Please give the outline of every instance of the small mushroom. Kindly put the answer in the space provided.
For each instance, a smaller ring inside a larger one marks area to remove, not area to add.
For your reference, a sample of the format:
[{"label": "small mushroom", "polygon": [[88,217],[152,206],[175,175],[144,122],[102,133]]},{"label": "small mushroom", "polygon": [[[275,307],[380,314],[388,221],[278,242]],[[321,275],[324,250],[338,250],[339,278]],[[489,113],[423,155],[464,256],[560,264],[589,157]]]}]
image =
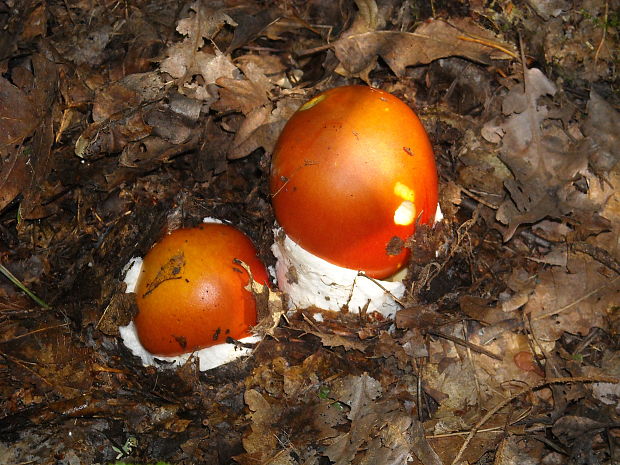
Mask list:
[{"label": "small mushroom", "polygon": [[[221,353],[236,349],[232,344],[225,344],[229,338],[240,340],[250,336],[250,330],[257,322],[257,311],[255,299],[248,286],[250,279],[249,273],[238,261],[245,263],[249,268],[255,281],[260,284],[268,285],[267,270],[257,256],[256,249],[248,237],[232,226],[216,223],[206,223],[193,228],[179,229],[167,235],[152,247],[143,260],[135,288],[138,313],[130,326],[121,328],[121,334],[126,343],[133,341],[150,353],[150,357],[130,348],[145,361],[152,362],[154,357],[164,359],[212,348]],[[207,369],[217,365],[213,356],[209,362],[201,363],[201,369]]]}]

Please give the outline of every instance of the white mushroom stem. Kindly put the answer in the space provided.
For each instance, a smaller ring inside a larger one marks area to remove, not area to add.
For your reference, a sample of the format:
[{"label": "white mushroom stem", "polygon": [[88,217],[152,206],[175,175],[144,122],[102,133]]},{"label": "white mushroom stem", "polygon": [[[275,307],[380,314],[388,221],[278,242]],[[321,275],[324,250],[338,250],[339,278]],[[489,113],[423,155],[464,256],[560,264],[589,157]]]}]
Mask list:
[{"label": "white mushroom stem", "polygon": [[289,297],[289,309],[298,308],[307,308],[313,306],[324,309],[338,311],[347,306],[349,311],[357,313],[368,305],[366,311],[377,311],[389,318],[401,307],[398,301],[405,294],[405,285],[401,282],[379,281],[361,275],[355,270],[339,267],[311,254],[277,229],[275,235],[277,239],[272,247],[272,251],[277,259],[276,274],[279,288]]},{"label": "white mushroom stem", "polygon": [[[328,310],[338,311],[347,306],[349,311],[357,313],[364,308],[369,312],[376,311],[387,317],[392,317],[402,306],[399,300],[404,296],[406,288],[402,282],[405,273],[398,273],[390,281],[376,280],[362,275],[356,270],[338,267],[308,252],[286,235],[281,228],[276,228],[275,233],[276,240],[272,247],[272,251],[277,260],[276,267],[276,275],[278,286],[288,297],[289,309],[315,307]],[[435,224],[444,218],[438,205]]]}]

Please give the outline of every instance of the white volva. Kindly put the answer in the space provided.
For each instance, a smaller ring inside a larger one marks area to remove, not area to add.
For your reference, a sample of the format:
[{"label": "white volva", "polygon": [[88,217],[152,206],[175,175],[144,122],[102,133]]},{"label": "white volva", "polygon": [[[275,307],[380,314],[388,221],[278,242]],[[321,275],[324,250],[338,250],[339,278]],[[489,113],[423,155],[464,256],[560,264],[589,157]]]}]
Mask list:
[{"label": "white volva", "polygon": [[[402,282],[407,270],[397,273],[391,281],[376,280],[359,275],[358,271],[339,267],[320,258],[305,250],[286,235],[281,228],[276,228],[275,233],[276,240],[272,247],[272,251],[277,260],[276,267],[276,276],[279,289],[289,297],[289,309],[315,307],[328,310],[339,311],[346,305],[351,312],[357,313],[368,304],[366,311],[378,311],[386,317],[391,317],[402,307],[397,301],[404,296],[405,287]],[[405,224],[415,216],[415,206],[405,199],[395,213],[394,222]],[[436,211],[435,223],[444,219],[439,204]]]},{"label": "white volva", "polygon": [[346,305],[351,312],[357,313],[368,304],[367,311],[377,311],[387,317],[391,316],[401,307],[393,298],[399,299],[404,295],[405,287],[403,283],[374,280],[359,275],[356,270],[339,267],[311,254],[293,241],[280,230],[275,231],[276,240],[271,249],[277,259],[276,270],[278,286],[289,298],[289,308],[306,308],[312,306],[324,309],[337,311]]},{"label": "white volva", "polygon": [[[125,346],[129,348],[134,355],[140,358],[144,366],[169,367],[174,367],[183,365],[191,357],[197,357],[199,361],[199,371],[205,371],[230,362],[242,356],[250,355],[252,349],[242,348],[238,348],[234,345],[225,343],[213,346],[193,352],[173,357],[156,356],[147,351],[142,345],[138,338],[134,322],[132,321],[128,325],[119,328],[122,340]],[[252,336],[239,340],[243,343],[255,343],[261,339],[256,336]]]}]

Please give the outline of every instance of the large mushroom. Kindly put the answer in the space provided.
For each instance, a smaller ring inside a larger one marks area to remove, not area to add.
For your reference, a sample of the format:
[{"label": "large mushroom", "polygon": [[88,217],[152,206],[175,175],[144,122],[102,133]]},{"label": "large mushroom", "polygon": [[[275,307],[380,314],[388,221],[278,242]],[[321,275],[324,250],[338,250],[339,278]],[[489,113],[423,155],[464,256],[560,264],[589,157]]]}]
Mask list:
[{"label": "large mushroom", "polygon": [[389,280],[407,265],[410,251],[405,245],[418,224],[432,224],[435,220],[438,198],[438,179],[432,147],[426,132],[416,114],[401,100],[387,92],[367,86],[344,86],[325,91],[301,106],[284,127],[273,154],[270,187],[275,215],[280,228],[273,250],[278,259],[277,270],[278,285],[290,296],[292,306],[302,307],[313,306],[336,310],[346,304],[351,311],[357,311],[363,307],[390,315],[397,309],[394,299],[404,294],[404,287],[399,280]]}]

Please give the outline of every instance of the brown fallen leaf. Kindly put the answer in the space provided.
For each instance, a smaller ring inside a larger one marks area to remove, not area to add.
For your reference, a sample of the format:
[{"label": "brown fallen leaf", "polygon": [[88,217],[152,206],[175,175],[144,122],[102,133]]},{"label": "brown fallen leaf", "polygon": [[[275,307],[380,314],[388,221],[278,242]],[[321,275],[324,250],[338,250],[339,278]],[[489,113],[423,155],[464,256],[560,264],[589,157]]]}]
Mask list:
[{"label": "brown fallen leaf", "polygon": [[584,133],[587,137],[584,144],[590,152],[590,159],[596,173],[605,173],[612,169],[620,160],[620,134],[617,129],[620,125],[620,112],[617,111],[607,102],[593,90],[591,90],[587,108],[588,115],[583,125],[583,129]]},{"label": "brown fallen leaf", "polygon": [[277,437],[272,432],[272,427],[277,421],[281,413],[279,404],[272,406],[266,398],[255,389],[249,389],[244,394],[244,399],[246,404],[251,412],[248,416],[251,423],[251,432],[243,438],[243,446],[246,452],[256,458],[260,462],[265,459],[271,457],[276,449],[277,443]]},{"label": "brown fallen leaf", "polygon": [[246,115],[259,107],[266,106],[269,102],[269,95],[272,85],[270,81],[265,75],[261,68],[252,60],[244,60],[239,63],[239,67],[246,79],[235,79],[227,77],[223,77],[216,79],[216,84],[222,88],[219,90],[220,98],[211,108],[220,111],[228,111],[232,110],[239,111]]},{"label": "brown fallen leaf", "polygon": [[0,173],[0,211],[12,202],[22,191],[27,185],[30,179],[30,172],[27,168],[29,150],[24,148],[18,149],[16,148],[24,139],[30,135],[37,125],[37,120],[31,100],[23,91],[4,78],[0,77],[0,158],[2,162]]},{"label": "brown fallen leaf", "polygon": [[356,340],[333,334],[328,334],[319,332],[311,331],[306,331],[310,334],[312,334],[320,338],[322,345],[329,347],[342,347],[346,350],[357,350],[361,352],[365,352],[366,346],[362,341]]},{"label": "brown fallen leaf", "polygon": [[515,179],[507,179],[504,184],[509,195],[499,207],[495,218],[502,224],[506,225],[502,232],[505,241],[511,239],[519,225],[535,223],[546,218],[557,218],[574,211],[578,207],[573,199],[577,190],[573,182],[580,176],[592,176],[588,171],[588,154],[577,147],[565,131],[557,125],[549,124],[554,109],[560,105],[551,101],[543,102],[544,97],[556,95],[556,87],[540,70],[524,68],[523,84],[513,86],[503,100],[502,111],[506,117],[503,122],[488,122],[483,131],[483,136],[491,141],[501,141],[500,158],[510,169]]},{"label": "brown fallen leaf", "polygon": [[49,183],[48,178],[53,165],[52,149],[52,145],[54,141],[53,128],[53,118],[51,114],[47,114],[39,123],[39,126],[33,136],[31,146],[32,151],[27,162],[35,168],[30,173],[30,187],[24,191],[24,197],[20,205],[20,214],[23,219],[39,219],[50,215],[57,209],[57,204],[46,202],[46,199],[52,198],[63,188],[57,183]]},{"label": "brown fallen leaf", "polygon": [[142,140],[151,134],[152,128],[144,122],[144,117],[149,108],[132,111],[127,114],[119,113],[113,114],[110,118],[100,122],[93,123],[86,128],[79,137],[75,144],[75,153],[78,157],[86,159],[104,153],[116,153],[121,151],[131,142]]},{"label": "brown fallen leaf", "polygon": [[567,268],[553,267],[541,270],[538,276],[538,283],[524,310],[532,318],[532,329],[536,337],[548,341],[556,340],[565,332],[584,335],[588,333],[593,326],[607,330],[608,315],[620,300],[620,277],[602,274],[601,265],[589,256],[581,254],[570,254]]},{"label": "brown fallen leaf", "polygon": [[129,75],[118,81],[112,83],[97,90],[93,104],[92,115],[94,122],[99,122],[109,118],[114,114],[123,111],[133,109],[147,102],[153,102],[163,98],[166,88],[166,83],[161,74],[156,72],[148,72]]},{"label": "brown fallen leaf", "polygon": [[373,401],[382,394],[382,386],[377,380],[366,374],[359,376],[350,375],[335,382],[333,390],[333,396],[348,406],[349,410],[347,416],[350,420],[354,421],[362,417],[370,407]]},{"label": "brown fallen leaf", "polygon": [[417,28],[415,32],[375,31],[349,35],[340,39],[333,44],[336,56],[347,71],[353,74],[359,73],[368,67],[379,55],[398,77],[404,75],[406,67],[429,63],[438,59],[453,56],[459,56],[484,64],[490,64],[497,60],[515,58],[511,45],[505,43],[488,31],[482,28],[469,18],[464,18],[459,20],[453,20],[449,23],[441,20],[427,21]]},{"label": "brown fallen leaf", "polygon": [[[207,2],[196,1],[191,5],[188,17],[181,19],[177,25],[177,31],[186,38],[181,42],[170,45],[166,51],[166,57],[161,63],[159,68],[161,72],[167,73],[175,79],[181,93],[202,100],[208,100],[214,97],[207,87],[210,84],[214,84],[218,78],[224,77],[233,78],[237,77],[239,72],[228,56],[211,45],[211,41],[226,23],[235,27],[235,22],[221,9],[212,8]],[[196,81],[195,76],[200,76],[202,80]]]},{"label": "brown fallen leaf", "polygon": [[22,141],[33,131],[36,126],[37,122],[34,108],[30,98],[20,89],[4,78],[0,77],[0,148],[4,149],[6,145],[17,145]]},{"label": "brown fallen leaf", "polygon": [[[343,32],[340,38],[342,40],[362,34],[376,31],[378,25],[380,21],[384,23],[384,19],[379,17],[379,11],[375,0],[355,0],[358,10],[351,25],[347,30]],[[377,59],[376,55],[369,58],[362,68],[354,72],[348,72],[343,62],[335,69],[335,72],[344,75],[349,75],[360,78],[368,83],[370,82],[369,75],[376,65]]]},{"label": "brown fallen leaf", "polygon": [[[441,465],[441,461],[426,439],[422,424],[403,409],[391,394],[381,395],[383,391],[379,382],[366,374],[359,376],[350,375],[335,382],[333,390],[329,393],[330,399],[337,401],[332,408],[348,409],[347,418],[351,421],[349,430],[328,441],[330,445],[325,449],[325,455],[337,465],[348,465],[352,463],[361,463],[383,465],[398,465],[408,462],[412,456],[416,456],[422,463],[429,465]],[[336,416],[335,426],[340,425],[341,417]]]},{"label": "brown fallen leaf", "polygon": [[10,204],[22,191],[28,184],[30,178],[27,169],[27,164],[28,158],[24,150],[10,150],[9,147],[4,147],[7,153],[0,155],[2,162],[0,173],[0,211]]},{"label": "brown fallen leaf", "polygon": [[253,114],[248,115],[246,119],[235,136],[234,141],[229,150],[228,154],[228,158],[233,160],[247,156],[255,150],[262,147],[267,152],[272,152],[278,137],[287,120],[299,107],[303,102],[298,96],[290,95],[280,100],[272,110],[269,106],[256,109]]},{"label": "brown fallen leaf", "polygon": [[232,8],[225,12],[236,24],[232,40],[226,49],[226,53],[231,53],[260,35],[263,31],[280,18],[281,13],[275,9],[269,8],[251,8],[254,6],[249,4],[247,8],[241,7]]}]

